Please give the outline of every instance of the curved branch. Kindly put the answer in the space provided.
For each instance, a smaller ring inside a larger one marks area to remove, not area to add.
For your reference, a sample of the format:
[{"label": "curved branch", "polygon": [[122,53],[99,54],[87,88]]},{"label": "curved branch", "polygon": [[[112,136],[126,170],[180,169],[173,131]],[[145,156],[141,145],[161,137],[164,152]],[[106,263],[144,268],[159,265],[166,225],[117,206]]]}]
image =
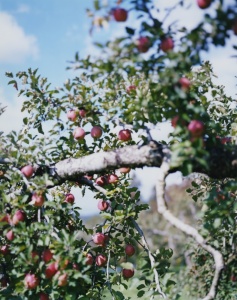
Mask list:
[{"label": "curved branch", "polygon": [[164,198],[165,180],[169,170],[169,165],[167,161],[164,161],[160,167],[161,171],[159,174],[159,178],[157,182],[156,189],[158,212],[163,215],[166,220],[180,230],[186,234],[194,238],[201,247],[212,255],[215,262],[215,272],[209,292],[202,300],[209,300],[214,299],[217,291],[218,282],[220,277],[221,272],[224,267],[224,263],[222,254],[211,246],[207,244],[203,237],[199,234],[197,230],[191,226],[182,222],[181,220],[177,218],[167,209]]}]

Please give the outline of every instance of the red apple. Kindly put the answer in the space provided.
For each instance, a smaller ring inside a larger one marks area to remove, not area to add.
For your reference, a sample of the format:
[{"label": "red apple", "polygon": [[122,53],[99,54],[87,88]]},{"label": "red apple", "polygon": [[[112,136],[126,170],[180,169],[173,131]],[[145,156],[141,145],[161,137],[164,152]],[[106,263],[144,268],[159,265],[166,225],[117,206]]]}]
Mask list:
[{"label": "red apple", "polygon": [[86,133],[85,132],[83,128],[79,127],[75,128],[75,129],[73,133],[74,139],[79,140],[83,140],[85,136]]},{"label": "red apple", "polygon": [[160,48],[163,52],[167,52],[173,49],[174,47],[174,42],[172,38],[171,37],[167,37],[163,39],[162,39],[160,44]]},{"label": "red apple", "polygon": [[13,216],[12,221],[13,225],[17,225],[20,221],[21,222],[25,220],[25,213],[21,210],[17,210]]},{"label": "red apple", "polygon": [[39,300],[49,300],[49,296],[45,293],[41,292],[39,295]]},{"label": "red apple", "polygon": [[123,129],[119,131],[118,135],[118,139],[122,141],[127,141],[131,140],[131,131],[128,129]]},{"label": "red apple", "polygon": [[108,182],[108,183],[113,184],[113,183],[117,183],[119,180],[118,176],[115,174],[110,174],[107,176],[108,180],[107,178]]},{"label": "red apple", "polygon": [[203,9],[208,8],[211,4],[212,0],[197,0],[197,4],[199,7],[199,8]]},{"label": "red apple", "polygon": [[77,118],[77,112],[75,110],[71,110],[67,112],[67,117],[70,121],[75,122],[75,121]]},{"label": "red apple", "polygon": [[131,170],[131,168],[127,167],[121,167],[123,168],[119,168],[120,173],[121,173],[125,174],[130,172]]},{"label": "red apple", "polygon": [[38,252],[34,251],[32,251],[31,254],[32,259],[35,263],[36,262],[39,260],[39,256]]},{"label": "red apple", "polygon": [[58,263],[56,262],[52,262],[54,263],[49,264],[46,269],[45,272],[45,274],[46,278],[50,279],[51,278],[57,273],[58,269]]},{"label": "red apple", "polygon": [[34,274],[29,273],[25,276],[24,283],[26,288],[29,289],[34,289],[39,285],[39,281],[38,277]]},{"label": "red apple", "polygon": [[122,272],[123,277],[126,278],[130,278],[134,276],[134,270],[132,269],[123,269]]},{"label": "red apple", "polygon": [[62,286],[60,287],[65,286],[66,286],[68,282],[68,277],[67,273],[64,273],[58,277],[58,286]]},{"label": "red apple", "polygon": [[10,215],[9,214],[5,214],[7,215],[2,215],[4,216],[0,217],[0,222],[6,222],[10,224],[11,222]]},{"label": "red apple", "polygon": [[91,130],[91,135],[94,139],[99,138],[101,137],[103,132],[101,128],[102,127],[96,126],[94,126]]},{"label": "red apple", "polygon": [[8,283],[8,281],[6,277],[7,276],[3,276],[0,281],[1,286],[2,288],[7,287]]},{"label": "red apple", "polygon": [[74,263],[73,262],[72,267],[74,270],[79,270],[79,268],[78,264]]},{"label": "red apple", "polygon": [[96,184],[100,185],[98,186],[103,186],[109,183],[108,182],[108,181],[106,176],[101,176],[96,179]]},{"label": "red apple", "polygon": [[5,255],[9,254],[10,250],[9,252],[9,246],[8,245],[4,245],[0,247],[0,252],[4,255]]},{"label": "red apple", "polygon": [[178,120],[179,120],[179,116],[176,116],[172,118],[171,123],[172,127],[176,128]]},{"label": "red apple", "polygon": [[100,245],[104,245],[104,244],[106,240],[106,238],[104,234],[102,233],[98,233],[100,232],[96,233],[93,237],[93,242],[96,244]]},{"label": "red apple", "polygon": [[34,172],[34,168],[30,165],[28,165],[24,166],[21,170],[21,172],[25,177],[29,178],[32,177],[32,176]]},{"label": "red apple", "polygon": [[127,246],[126,244],[125,251],[126,255],[129,256],[133,256],[135,253],[135,247],[133,245],[129,244]]},{"label": "red apple", "polygon": [[86,263],[85,261],[86,265],[93,265],[94,261],[94,259],[91,253],[87,253],[86,256]]},{"label": "red apple", "polygon": [[189,79],[185,77],[181,77],[179,80],[179,84],[180,84],[182,89],[184,90],[188,90],[190,87],[191,83]]},{"label": "red apple", "polygon": [[98,256],[97,254],[95,261],[96,259],[96,265],[100,267],[106,265],[107,261],[107,257],[105,255],[101,254],[99,254]]},{"label": "red apple", "polygon": [[132,91],[136,91],[136,86],[135,85],[131,85],[127,87],[126,91],[129,95]]},{"label": "red apple", "polygon": [[14,234],[12,230],[8,231],[6,234],[6,238],[10,241],[12,241],[14,238]]},{"label": "red apple", "polygon": [[204,132],[204,125],[202,121],[197,120],[193,120],[189,123],[188,127],[188,131],[189,130],[193,138],[194,137],[201,137]]},{"label": "red apple", "polygon": [[32,204],[36,207],[42,207],[44,203],[45,199],[43,195],[39,193],[38,195],[38,193],[34,193],[32,196],[31,200]]},{"label": "red apple", "polygon": [[87,112],[84,108],[80,108],[79,110],[79,114],[81,118],[85,118],[87,113]]},{"label": "red apple", "polygon": [[121,8],[117,7],[119,8],[112,9],[114,10],[112,11],[114,19],[118,22],[125,22],[127,20],[128,14],[128,13],[125,9]]},{"label": "red apple", "polygon": [[150,47],[150,42],[149,38],[145,37],[140,37],[137,41],[137,43],[136,41],[137,47],[139,52],[144,53],[148,51]]},{"label": "red apple", "polygon": [[232,28],[235,35],[237,35],[237,18],[236,18],[233,23]]},{"label": "red apple", "polygon": [[67,193],[64,201],[68,203],[73,204],[75,200],[75,198],[73,194],[69,193],[68,194]]},{"label": "red apple", "polygon": [[41,256],[43,261],[46,263],[50,261],[53,257],[53,254],[50,249],[46,249],[42,252],[42,256]]},{"label": "red apple", "polygon": [[101,199],[100,201],[99,199],[98,206],[97,204],[98,209],[102,211],[106,211],[109,207],[109,203],[108,202]]}]

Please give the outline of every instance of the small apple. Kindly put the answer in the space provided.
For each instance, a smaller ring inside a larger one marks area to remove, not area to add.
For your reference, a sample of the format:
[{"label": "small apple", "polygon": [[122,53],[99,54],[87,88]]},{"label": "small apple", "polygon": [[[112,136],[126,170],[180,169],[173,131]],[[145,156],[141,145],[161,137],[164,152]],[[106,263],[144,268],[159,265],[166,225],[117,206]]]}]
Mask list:
[{"label": "small apple", "polygon": [[85,260],[86,265],[93,265],[94,261],[94,259],[91,253],[87,253],[86,256],[86,262]]},{"label": "small apple", "polygon": [[179,84],[180,84],[182,89],[186,91],[187,90],[190,88],[191,83],[189,79],[185,77],[181,77],[179,80]]},{"label": "small apple", "polygon": [[9,254],[10,250],[9,251],[9,246],[8,245],[4,245],[0,247],[0,252],[4,255],[5,255]]},{"label": "small apple", "polygon": [[232,274],[230,278],[231,281],[233,282],[237,282],[237,276],[233,274]]},{"label": "small apple", "polygon": [[99,254],[98,256],[97,254],[95,261],[96,259],[96,265],[100,267],[106,265],[107,261],[107,257],[105,255],[101,254]]},{"label": "small apple", "polygon": [[101,128],[102,127],[96,126],[94,126],[91,130],[91,135],[94,139],[99,138],[102,136],[103,132]]},{"label": "small apple", "polygon": [[104,245],[104,244],[106,240],[106,238],[104,234],[102,233],[98,233],[100,232],[96,233],[93,237],[93,242],[98,245]]},{"label": "small apple", "polygon": [[25,287],[28,289],[34,289],[39,285],[39,281],[38,277],[34,274],[29,273],[25,276],[24,281]]},{"label": "small apple", "polygon": [[122,272],[123,277],[128,279],[129,278],[133,277],[134,275],[134,270],[132,269],[123,269]]},{"label": "small apple", "polygon": [[75,128],[75,129],[73,133],[74,139],[79,140],[83,140],[85,136],[86,133],[85,132],[83,128],[79,127]]},{"label": "small apple", "polygon": [[232,28],[235,35],[237,35],[237,17],[233,22]]},{"label": "small apple", "polygon": [[79,110],[79,114],[81,118],[85,118],[87,113],[87,112],[84,108],[80,108]]},{"label": "small apple", "polygon": [[49,296],[45,293],[41,292],[39,295],[39,300],[49,300]]},{"label": "small apple", "polygon": [[74,203],[75,199],[74,195],[70,193],[66,194],[66,196],[64,202],[66,202],[72,204]]},{"label": "small apple", "polygon": [[5,276],[3,276],[0,281],[0,284],[2,288],[7,287],[8,283],[7,277]]},{"label": "small apple", "polygon": [[10,241],[12,241],[14,238],[14,234],[12,230],[8,231],[6,234],[6,238]]},{"label": "small apple", "polygon": [[113,184],[117,183],[119,180],[118,176],[115,174],[110,174],[107,176],[108,180],[107,178],[108,182],[108,183]]},{"label": "small apple", "polygon": [[97,178],[95,182],[97,183],[95,184],[98,184],[100,186],[104,186],[109,183],[108,182],[108,181],[106,176],[101,176]]},{"label": "small apple", "polygon": [[43,195],[39,193],[40,194],[36,193],[33,193],[31,200],[31,203],[36,207],[42,207],[44,203],[45,199]]},{"label": "small apple", "polygon": [[129,244],[127,246],[126,244],[125,251],[126,255],[129,256],[133,256],[135,253],[135,247],[133,245]]},{"label": "small apple", "polygon": [[101,199],[100,199],[97,206],[99,210],[104,211],[106,211],[109,207],[109,203],[108,202]]},{"label": "small apple", "polygon": [[58,263],[56,262],[54,262],[50,264],[46,267],[45,273],[45,277],[49,279],[51,278],[57,273],[58,269]]},{"label": "small apple", "polygon": [[126,174],[130,172],[131,170],[131,168],[127,167],[121,167],[123,168],[119,168],[120,173]]},{"label": "small apple", "polygon": [[144,53],[145,53],[149,50],[150,46],[150,42],[149,38],[145,37],[143,37],[143,36],[139,38],[136,43],[137,47],[139,52]]},{"label": "small apple", "polygon": [[69,120],[73,122],[75,122],[77,118],[77,112],[75,110],[71,110],[67,112],[67,116],[68,120]]},{"label": "small apple", "polygon": [[36,262],[39,260],[39,256],[38,252],[34,251],[32,251],[31,254],[32,259],[35,263]]},{"label": "small apple", "polygon": [[1,217],[0,218],[0,222],[6,222],[10,224],[11,222],[10,215],[8,214],[6,214]]},{"label": "small apple", "polygon": [[197,0],[197,4],[199,7],[199,8],[203,9],[208,8],[211,4],[212,0]]},{"label": "small apple", "polygon": [[113,9],[112,12],[114,19],[118,22],[124,22],[126,21],[128,16],[128,12],[125,9],[121,8],[118,7],[118,8]]},{"label": "small apple", "polygon": [[58,277],[58,286],[62,287],[67,285],[68,281],[68,277],[67,273],[64,273]]},{"label": "small apple", "polygon": [[79,270],[79,268],[78,264],[74,263],[73,262],[72,267],[74,270]]},{"label": "small apple", "polygon": [[174,42],[172,38],[171,37],[167,37],[163,39],[162,39],[160,44],[160,48],[163,52],[167,52],[173,49],[174,47]]},{"label": "small apple", "polygon": [[45,249],[42,253],[42,257],[41,255],[42,260],[46,263],[50,261],[53,257],[53,254],[50,249]]},{"label": "small apple", "polygon": [[128,129],[123,129],[119,131],[118,135],[118,139],[122,141],[127,141],[131,140],[131,131]]},{"label": "small apple", "polygon": [[34,168],[30,165],[28,165],[24,166],[21,170],[21,172],[25,177],[30,178],[31,178],[34,172]]},{"label": "small apple", "polygon": [[19,222],[23,222],[25,219],[25,212],[21,210],[17,210],[13,216],[12,221],[13,225],[17,225]]},{"label": "small apple", "polygon": [[189,130],[193,138],[194,137],[201,137],[204,132],[204,125],[202,121],[197,120],[193,120],[189,123],[188,127],[188,131]]},{"label": "small apple", "polygon": [[179,116],[176,116],[172,118],[171,123],[172,127],[176,128],[178,120],[179,120]]},{"label": "small apple", "polygon": [[126,91],[129,95],[131,92],[137,91],[136,90],[137,87],[135,85],[131,85],[127,87]]}]

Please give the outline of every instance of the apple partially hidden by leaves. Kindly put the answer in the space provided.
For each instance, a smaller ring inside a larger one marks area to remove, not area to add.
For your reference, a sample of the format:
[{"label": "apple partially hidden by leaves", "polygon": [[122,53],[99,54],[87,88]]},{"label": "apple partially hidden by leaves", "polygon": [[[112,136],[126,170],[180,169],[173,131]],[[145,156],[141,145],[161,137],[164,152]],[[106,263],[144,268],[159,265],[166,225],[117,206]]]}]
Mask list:
[{"label": "apple partially hidden by leaves", "polygon": [[93,265],[94,261],[94,259],[91,253],[87,253],[86,256],[86,260],[85,261],[86,265]]},{"label": "apple partially hidden by leaves", "polygon": [[198,120],[193,120],[189,123],[188,128],[189,132],[191,133],[192,137],[201,137],[203,135],[204,131],[204,125],[202,121]]},{"label": "apple partially hidden by leaves", "polygon": [[42,252],[42,256],[41,256],[43,261],[46,263],[50,261],[53,257],[53,254],[50,249],[46,249]]},{"label": "apple partially hidden by leaves", "polygon": [[21,169],[21,173],[27,178],[29,178],[27,179],[31,178],[34,172],[34,168],[30,165],[27,165],[25,166]]},{"label": "apple partially hidden by leaves", "polygon": [[108,184],[108,180],[106,176],[101,176],[97,178],[95,182],[97,183],[95,184],[98,184],[100,186],[106,186],[104,185]]},{"label": "apple partially hidden by leaves", "polygon": [[75,110],[71,110],[67,112],[67,116],[68,120],[69,120],[73,122],[75,122],[77,118],[77,112]]},{"label": "apple partially hidden by leaves", "polygon": [[64,273],[58,277],[58,286],[62,287],[67,285],[68,281],[68,277],[67,273]]},{"label": "apple partially hidden by leaves", "polygon": [[14,238],[14,234],[12,230],[8,231],[6,234],[6,238],[10,241],[12,241]]},{"label": "apple partially hidden by leaves", "polygon": [[98,201],[98,202],[97,206],[99,210],[104,211],[106,211],[109,207],[109,203],[108,202],[101,199]]},{"label": "apple partially hidden by leaves", "polygon": [[123,269],[122,272],[123,277],[127,279],[128,279],[134,276],[134,269]]},{"label": "apple partially hidden by leaves", "polygon": [[36,207],[42,207],[45,201],[45,200],[44,196],[40,193],[35,193],[37,192],[33,193],[31,200],[31,203]]},{"label": "apple partially hidden by leaves", "polygon": [[23,222],[25,219],[25,212],[24,212],[21,210],[17,210],[13,216],[12,221],[13,225],[17,225],[19,222]]},{"label": "apple partially hidden by leaves", "polygon": [[102,233],[99,232],[97,233],[93,236],[93,242],[98,245],[104,245],[104,244],[106,241],[106,236]]},{"label": "apple partially hidden by leaves", "polygon": [[136,43],[138,51],[142,53],[146,53],[149,50],[150,46],[150,41],[148,37],[143,37],[143,36],[139,38]]},{"label": "apple partially hidden by leaves", "polygon": [[105,255],[101,254],[99,254],[98,256],[97,254],[95,261],[96,261],[96,265],[100,267],[104,266],[105,264],[106,266],[107,261],[107,257]]},{"label": "apple partially hidden by leaves", "polygon": [[64,201],[68,203],[73,204],[75,200],[75,198],[73,194],[69,193],[67,195],[66,193],[65,200]]},{"label": "apple partially hidden by leaves", "polygon": [[25,276],[24,281],[25,287],[28,289],[35,289],[39,284],[39,278],[34,274],[29,273]]},{"label": "apple partially hidden by leaves", "polygon": [[58,263],[56,262],[54,262],[50,264],[46,267],[45,273],[45,277],[49,279],[51,278],[57,273],[58,269]]},{"label": "apple partially hidden by leaves", "polygon": [[39,300],[49,300],[49,296],[45,293],[41,292],[39,295]]}]

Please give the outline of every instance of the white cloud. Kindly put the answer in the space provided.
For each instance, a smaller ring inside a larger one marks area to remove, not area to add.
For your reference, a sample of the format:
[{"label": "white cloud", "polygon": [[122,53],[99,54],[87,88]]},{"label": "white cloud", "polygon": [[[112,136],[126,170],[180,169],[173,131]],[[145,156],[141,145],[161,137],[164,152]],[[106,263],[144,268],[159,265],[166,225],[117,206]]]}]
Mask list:
[{"label": "white cloud", "polygon": [[38,50],[37,40],[35,36],[31,35],[27,35],[22,27],[18,24],[14,17],[9,14],[5,12],[0,12],[0,63],[20,63],[24,61],[28,57],[37,58],[39,49]]}]

